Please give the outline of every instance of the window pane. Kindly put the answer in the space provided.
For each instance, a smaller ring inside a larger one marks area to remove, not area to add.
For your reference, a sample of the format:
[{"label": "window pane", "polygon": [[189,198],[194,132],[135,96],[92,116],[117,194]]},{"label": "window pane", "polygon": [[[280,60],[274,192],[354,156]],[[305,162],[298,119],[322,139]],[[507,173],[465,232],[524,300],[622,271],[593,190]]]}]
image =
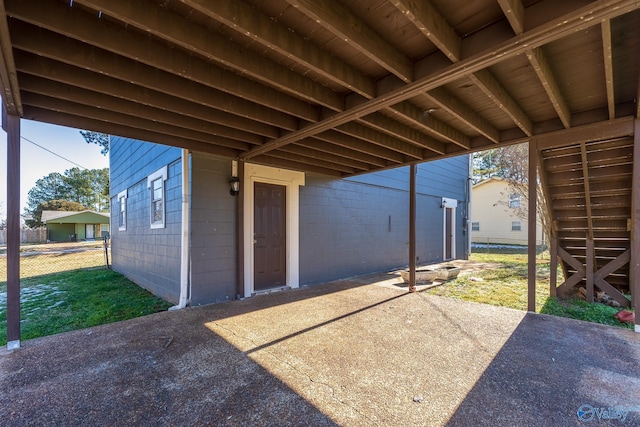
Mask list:
[{"label": "window pane", "polygon": [[119,201],[120,208],[119,211],[119,227],[121,228],[125,227],[126,199],[125,197],[121,197]]},{"label": "window pane", "polygon": [[153,214],[152,219],[153,217],[153,222],[162,222],[163,218],[163,202],[161,199],[160,201],[156,201],[152,204],[153,208]]},{"label": "window pane", "polygon": [[509,195],[509,207],[512,208],[520,208],[521,206],[521,199],[520,195],[516,193],[513,193]]},{"label": "window pane", "polygon": [[472,222],[472,231],[478,231],[480,230],[480,226],[479,222]]}]

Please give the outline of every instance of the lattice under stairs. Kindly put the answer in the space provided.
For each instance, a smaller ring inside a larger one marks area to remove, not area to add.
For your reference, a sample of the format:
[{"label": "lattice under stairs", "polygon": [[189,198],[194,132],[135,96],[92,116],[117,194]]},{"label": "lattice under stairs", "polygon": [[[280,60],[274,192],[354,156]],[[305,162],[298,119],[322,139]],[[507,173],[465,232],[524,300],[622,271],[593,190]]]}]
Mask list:
[{"label": "lattice under stairs", "polygon": [[566,280],[557,289],[558,295],[567,295],[580,285],[585,287],[587,300],[592,302],[598,288],[625,307],[630,306],[629,293],[630,279],[629,275],[633,160],[633,136],[604,141],[580,143],[559,148],[544,149],[539,152],[539,170],[552,225],[552,252],[556,251]]}]

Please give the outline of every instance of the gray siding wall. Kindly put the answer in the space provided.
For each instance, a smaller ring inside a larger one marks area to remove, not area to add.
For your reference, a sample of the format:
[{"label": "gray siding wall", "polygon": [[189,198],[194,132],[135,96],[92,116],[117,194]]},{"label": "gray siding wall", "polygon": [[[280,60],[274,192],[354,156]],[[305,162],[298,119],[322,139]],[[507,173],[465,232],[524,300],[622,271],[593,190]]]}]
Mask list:
[{"label": "gray siding wall", "polygon": [[[409,219],[409,167],[395,169],[341,180],[336,180],[316,175],[307,174],[306,185],[300,189],[300,280],[302,284],[310,284],[372,272],[383,271],[408,265]],[[465,203],[468,172],[468,156],[455,158],[419,165],[417,179],[417,255],[419,263],[437,262],[443,259],[444,212],[440,205],[442,197],[456,199],[459,203],[456,212],[456,254],[458,258],[466,257],[466,207]]]},{"label": "gray siding wall", "polygon": [[[181,213],[181,172],[180,149],[123,138],[112,137],[110,147],[112,208],[111,212],[112,258],[113,268],[146,289],[161,297],[176,303],[179,296]],[[147,176],[168,164],[168,175],[165,184],[165,228],[150,229],[150,191],[147,187]],[[118,225],[117,194],[126,189],[128,190],[126,217],[126,230],[120,231]]]},{"label": "gray siding wall", "polygon": [[[300,188],[300,284],[310,284],[406,266],[408,262],[409,167],[339,180],[307,173],[306,185]],[[118,210],[112,209],[112,254],[114,269],[163,298],[176,303],[179,297],[181,203],[181,149],[121,138],[113,138],[111,142],[111,184],[112,206],[117,207],[117,193],[127,189],[127,230],[118,231]],[[237,198],[229,195],[230,160],[192,152],[191,161],[190,256],[191,304],[196,305],[225,301],[235,298],[237,277],[236,256],[236,208]],[[442,196],[459,200],[456,219],[457,257],[463,257],[466,237],[463,233],[468,162],[467,156],[423,164],[418,167],[418,198],[417,249],[418,263],[441,261],[443,250],[443,213],[441,202]],[[147,176],[168,164],[168,178],[165,183],[166,229],[150,229],[150,192],[147,186]]]},{"label": "gray siding wall", "polygon": [[[455,199],[460,201],[465,200],[469,165],[469,157],[465,155],[421,164],[417,165],[417,193],[422,194]],[[405,191],[408,190],[409,176],[409,167],[401,167],[399,168],[348,178],[345,180]]]},{"label": "gray siding wall", "polygon": [[197,305],[230,300],[236,298],[236,250],[236,206],[237,198],[229,195],[229,179],[231,175],[231,164],[229,160],[222,160],[199,153],[194,153],[192,157],[191,234],[191,304]]}]

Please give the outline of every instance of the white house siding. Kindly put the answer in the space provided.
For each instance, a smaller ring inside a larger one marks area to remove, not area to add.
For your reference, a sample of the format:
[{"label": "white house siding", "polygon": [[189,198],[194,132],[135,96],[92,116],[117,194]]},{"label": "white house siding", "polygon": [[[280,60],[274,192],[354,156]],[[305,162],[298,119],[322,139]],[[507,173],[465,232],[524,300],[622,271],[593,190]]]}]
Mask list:
[{"label": "white house siding", "polygon": [[[471,230],[472,243],[493,244],[528,245],[528,220],[516,216],[515,211],[509,207],[509,193],[507,183],[502,179],[492,178],[472,186],[472,209],[471,222],[479,225],[479,231]],[[543,234],[541,225],[538,221],[537,228],[537,245],[543,244]],[[517,231],[512,231],[512,224],[515,220],[521,223],[521,229]],[[522,199],[521,206],[526,210],[526,202]]]}]

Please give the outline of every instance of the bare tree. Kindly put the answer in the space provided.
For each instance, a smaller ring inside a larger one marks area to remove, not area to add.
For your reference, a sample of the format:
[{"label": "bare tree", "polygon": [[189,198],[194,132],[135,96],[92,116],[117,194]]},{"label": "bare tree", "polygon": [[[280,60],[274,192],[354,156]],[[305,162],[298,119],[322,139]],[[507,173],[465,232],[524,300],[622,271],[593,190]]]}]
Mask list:
[{"label": "bare tree", "polygon": [[[503,203],[508,206],[509,204],[509,196],[512,194],[518,195],[523,202],[519,207],[510,206],[517,217],[527,220],[528,216],[529,192],[529,173],[528,169],[529,157],[529,143],[525,143],[516,145],[508,146],[499,149],[495,149],[493,155],[493,160],[496,166],[500,171],[500,176],[507,181],[508,187],[508,193],[505,198]],[[544,233],[548,240],[551,234],[551,224],[542,187],[538,177],[538,182],[536,198],[537,205],[537,215],[542,227]]]}]

